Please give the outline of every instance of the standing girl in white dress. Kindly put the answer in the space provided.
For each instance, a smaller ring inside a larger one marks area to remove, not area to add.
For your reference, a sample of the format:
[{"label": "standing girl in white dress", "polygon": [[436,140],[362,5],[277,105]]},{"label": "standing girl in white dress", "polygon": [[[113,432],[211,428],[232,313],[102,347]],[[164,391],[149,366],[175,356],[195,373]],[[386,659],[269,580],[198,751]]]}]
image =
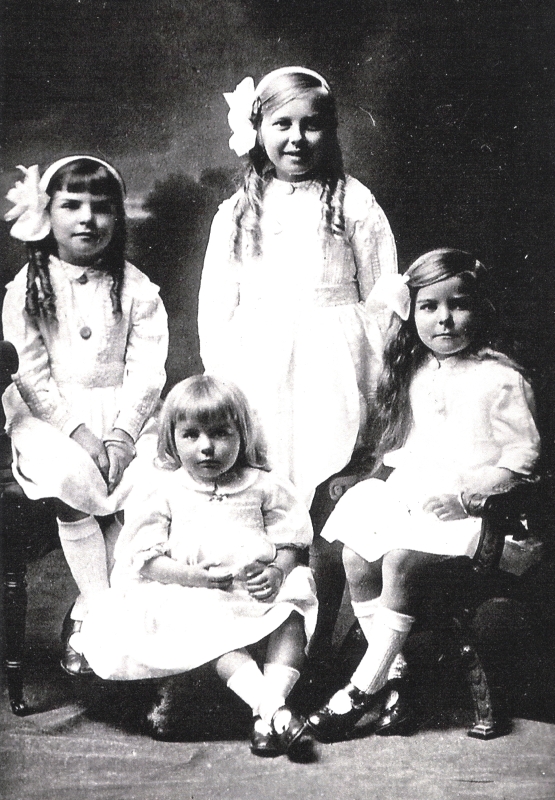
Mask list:
[{"label": "standing girl in white dress", "polygon": [[[376,695],[386,684],[389,669],[410,631],[419,594],[418,573],[430,564],[449,557],[474,555],[479,539],[481,520],[468,514],[468,502],[473,494],[486,495],[498,492],[515,481],[532,474],[539,455],[539,437],[532,414],[533,400],[531,388],[509,357],[488,348],[492,308],[484,289],[485,268],[469,254],[458,250],[442,249],[423,254],[396,283],[375,287],[383,301],[389,293],[400,324],[391,326],[384,357],[384,367],[378,388],[374,438],[378,444],[376,465],[394,468],[386,482],[372,478],[351,488],[333,511],[321,535],[329,541],[338,540],[344,544],[343,557],[354,612],[369,646],[348,684],[331,698],[327,705],[309,717],[309,723],[323,742],[348,736],[362,715],[378,701]],[[384,721],[383,733],[392,733]]]},{"label": "standing girl in white dress", "polygon": [[[293,482],[310,507],[316,487],[348,464],[365,424],[379,366],[378,316],[369,313],[364,303],[379,275],[397,273],[396,245],[387,219],[371,192],[356,179],[345,174],[337,134],[336,104],[327,81],[319,74],[301,67],[285,67],[267,74],[255,88],[252,78],[243,79],[234,92],[224,95],[230,107],[231,148],[247,160],[242,188],[221,206],[213,221],[201,282],[198,320],[201,355],[206,372],[234,381],[242,388],[262,425],[268,442],[270,465]],[[320,599],[319,648],[328,651],[345,581],[337,552],[316,536],[311,555]]]},{"label": "standing girl in white dress", "polygon": [[267,74],[255,89],[251,78],[246,78],[233,93],[224,95],[230,107],[229,119],[233,134],[229,145],[240,155],[248,155],[243,187],[221,206],[213,221],[203,272],[199,300],[199,330],[201,354],[206,372],[234,380],[245,392],[268,438],[270,463],[296,485],[309,506],[316,486],[348,464],[366,416],[366,407],[376,381],[371,322],[364,303],[380,273],[397,273],[396,248],[388,221],[369,189],[344,173],[338,140],[335,102],[325,78],[301,67],[286,67]]},{"label": "standing girl in white dress", "polygon": [[62,549],[80,593],[64,622],[62,637],[65,649],[62,667],[73,676],[90,671],[79,645],[79,631],[90,601],[107,588],[114,547],[121,525],[115,513],[121,510],[131,487],[156,452],[152,416],[164,385],[168,338],[167,317],[156,286],[124,258],[126,236],[123,179],[111,165],[91,156],[69,156],[53,163],[39,180],[39,167],[21,168],[26,176],[7,196],[16,205],[5,218],[16,221],[10,233],[28,244],[29,262],[8,285],[2,315],[4,337],[13,343],[19,355],[19,370],[3,397],[8,432],[13,442],[13,474],[29,498],[57,498],[58,527]]},{"label": "standing girl in white dress", "polygon": [[[112,588],[99,599],[83,624],[82,638],[85,656],[99,677],[116,680],[160,677],[188,671],[211,662],[219,675],[254,711],[251,752],[267,757],[290,751],[303,734],[305,723],[284,705],[299,676],[306,644],[314,629],[317,606],[310,569],[299,564],[299,556],[313,539],[309,513],[288,481],[267,471],[265,455],[244,395],[234,386],[207,376],[194,376],[174,386],[163,406],[158,452],[162,467],[149,492],[134,493],[127,508],[125,525],[117,545]],[[263,673],[245,648],[269,636]]]}]

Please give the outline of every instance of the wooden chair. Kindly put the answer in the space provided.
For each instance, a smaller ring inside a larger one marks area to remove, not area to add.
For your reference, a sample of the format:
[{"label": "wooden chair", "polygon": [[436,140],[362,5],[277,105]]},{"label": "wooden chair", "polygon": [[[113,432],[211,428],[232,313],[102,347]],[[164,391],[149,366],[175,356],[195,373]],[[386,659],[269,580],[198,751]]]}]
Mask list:
[{"label": "wooden chair", "polygon": [[[11,466],[12,461],[10,440],[4,430],[5,418],[0,405],[0,529],[2,552],[4,588],[4,667],[6,675],[9,699],[13,713],[22,716],[31,712],[24,700],[23,685],[23,656],[24,652],[27,602],[26,577],[27,565],[31,560],[41,557],[59,545],[54,509],[52,500],[29,501],[13,477]],[[11,382],[11,375],[18,370],[18,356],[12,344],[3,340],[0,344],[0,393],[2,394]]]},{"label": "wooden chair", "polygon": [[[457,557],[435,565],[426,572],[426,585],[434,587],[426,595],[418,614],[415,630],[448,628],[455,645],[456,656],[465,674],[472,698],[474,711],[474,723],[468,731],[470,737],[486,740],[497,737],[506,731],[506,721],[496,708],[473,625],[473,620],[484,603],[493,598],[510,596],[519,579],[498,569],[507,535],[522,541],[531,534],[531,521],[536,522],[539,499],[540,484],[522,483],[513,487],[504,494],[480,497],[476,496],[468,499],[470,513],[482,519],[480,540],[474,557]],[[345,670],[349,675],[366,648],[366,641],[356,619],[343,641],[338,664],[351,664]],[[366,476],[353,474],[344,474],[333,477],[329,483],[329,495],[335,503],[352,486]]]}]

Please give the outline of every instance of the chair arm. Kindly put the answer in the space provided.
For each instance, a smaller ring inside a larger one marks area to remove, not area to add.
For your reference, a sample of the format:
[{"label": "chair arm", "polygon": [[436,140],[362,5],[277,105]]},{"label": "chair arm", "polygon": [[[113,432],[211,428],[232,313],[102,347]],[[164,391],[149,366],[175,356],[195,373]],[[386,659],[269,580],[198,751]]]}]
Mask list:
[{"label": "chair arm", "polygon": [[334,476],[329,480],[328,489],[331,498],[335,503],[344,495],[346,491],[359,482],[370,476],[366,475],[354,474],[338,475]]},{"label": "chair arm", "polygon": [[19,365],[17,351],[11,342],[4,340],[0,340],[0,383],[2,390],[11,383],[11,375],[17,372]]},{"label": "chair arm", "polygon": [[465,505],[470,515],[475,516],[481,516],[482,522],[479,542],[475,553],[472,559],[474,571],[482,573],[489,572],[498,567],[502,554],[506,535],[511,535],[516,539],[526,538],[527,533],[526,529],[522,523],[522,519],[530,505],[535,492],[536,482],[530,481],[515,484],[502,493],[490,495],[473,495],[469,497],[464,497]]},{"label": "chair arm", "polygon": [[348,465],[342,472],[330,477],[328,485],[329,495],[334,502],[338,501],[348,489],[360,482],[368,479],[371,477],[380,480],[386,480],[393,470],[387,466],[382,466],[376,471],[354,469]]}]

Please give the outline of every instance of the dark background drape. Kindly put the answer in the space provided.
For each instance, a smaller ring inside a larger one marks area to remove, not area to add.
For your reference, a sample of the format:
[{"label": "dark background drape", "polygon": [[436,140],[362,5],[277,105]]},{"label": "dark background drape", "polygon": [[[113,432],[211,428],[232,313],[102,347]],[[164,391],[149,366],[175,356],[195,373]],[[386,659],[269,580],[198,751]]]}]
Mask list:
[{"label": "dark background drape", "polygon": [[[519,355],[535,380],[546,453],[551,453],[555,326],[552,144],[553,140],[555,6],[545,0],[287,0],[3,0],[3,170],[0,179],[2,197],[16,178],[15,165],[46,164],[66,154],[84,152],[108,159],[122,170],[129,189],[130,258],[159,284],[171,317],[170,383],[201,369],[196,332],[196,295],[210,221],[219,201],[230,194],[239,162],[228,147],[227,108],[222,96],[248,74],[258,80],[265,72],[285,64],[302,64],[324,73],[338,97],[343,151],[348,171],[369,186],[388,215],[397,240],[401,268],[429,248],[448,245],[470,250],[492,267],[500,287],[499,303],[504,327],[517,338]],[[0,225],[3,284],[23,265],[26,254]]]}]

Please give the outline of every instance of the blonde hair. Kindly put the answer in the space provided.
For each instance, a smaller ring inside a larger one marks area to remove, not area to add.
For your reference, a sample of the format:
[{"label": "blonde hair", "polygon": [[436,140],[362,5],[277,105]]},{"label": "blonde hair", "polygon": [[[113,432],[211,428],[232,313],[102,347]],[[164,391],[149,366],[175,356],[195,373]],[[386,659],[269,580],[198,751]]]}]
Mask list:
[{"label": "blonde hair", "polygon": [[264,439],[261,432],[254,419],[246,397],[238,387],[231,383],[224,382],[208,375],[194,375],[175,385],[165,399],[161,414],[158,442],[158,463],[161,468],[177,470],[181,465],[175,442],[175,430],[177,423],[185,419],[202,424],[223,422],[232,422],[237,428],[240,438],[240,448],[235,466],[269,470]]},{"label": "blonde hair", "polygon": [[[266,84],[254,104],[251,120],[254,128],[259,132],[263,117],[296,98],[315,90],[322,90],[318,100],[325,124],[327,145],[324,157],[314,178],[321,185],[322,221],[324,230],[337,237],[343,237],[345,230],[344,208],[345,178],[340,147],[337,137],[337,115],[335,101],[331,93],[318,76],[300,71],[277,75]],[[261,240],[260,223],[265,188],[273,173],[273,167],[258,132],[257,140],[249,155],[241,193],[233,213],[233,228],[231,240],[231,250],[235,260],[240,260],[245,247],[251,249],[253,256],[261,255]]]}]

